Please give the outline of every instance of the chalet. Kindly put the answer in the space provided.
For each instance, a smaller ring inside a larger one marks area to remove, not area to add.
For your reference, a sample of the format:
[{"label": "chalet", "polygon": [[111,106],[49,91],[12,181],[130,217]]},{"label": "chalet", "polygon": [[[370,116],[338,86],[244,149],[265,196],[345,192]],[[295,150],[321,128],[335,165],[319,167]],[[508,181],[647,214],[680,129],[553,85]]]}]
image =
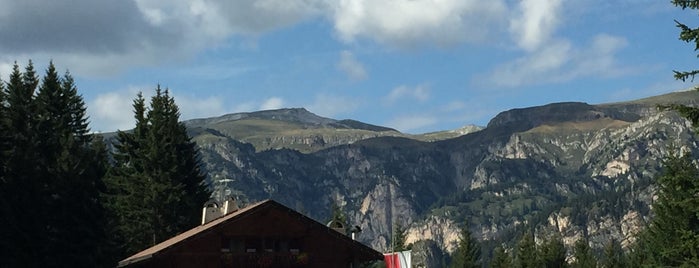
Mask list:
[{"label": "chalet", "polygon": [[161,243],[142,251],[119,262],[118,267],[357,267],[362,263],[383,259],[383,254],[356,241],[339,231],[317,222],[275,201],[267,200],[239,209],[234,205],[229,207],[228,203],[221,209],[220,215],[216,215],[218,207],[210,206],[204,208],[202,224]]}]

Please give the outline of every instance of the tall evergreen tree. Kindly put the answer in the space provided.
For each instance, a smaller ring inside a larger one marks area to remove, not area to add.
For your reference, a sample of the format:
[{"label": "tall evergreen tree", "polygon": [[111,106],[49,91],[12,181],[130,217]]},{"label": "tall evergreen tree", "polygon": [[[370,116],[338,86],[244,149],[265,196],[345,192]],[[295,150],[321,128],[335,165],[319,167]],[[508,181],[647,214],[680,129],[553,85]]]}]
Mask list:
[{"label": "tall evergreen tree", "polygon": [[405,251],[411,249],[411,246],[406,244],[406,240],[407,230],[401,225],[396,223],[395,225],[394,223],[393,234],[393,240],[392,244],[393,248],[392,250],[395,252]]},{"label": "tall evergreen tree", "polygon": [[536,244],[534,240],[534,235],[530,232],[526,232],[522,237],[518,244],[516,255],[515,263],[515,267],[524,268],[528,268],[539,267],[540,263],[539,258],[537,252]]},{"label": "tall evergreen tree", "polygon": [[646,239],[643,244],[650,248],[644,251],[650,254],[649,260],[657,265],[683,267],[699,267],[699,170],[693,162],[691,154],[686,154],[681,156],[674,154],[665,159],[663,172],[657,180],[658,188],[657,199],[653,206],[655,215],[642,239]]},{"label": "tall evergreen tree", "polygon": [[543,267],[552,268],[558,268],[567,267],[566,256],[566,250],[562,240],[559,235],[553,235],[543,242],[538,251],[540,256]]},{"label": "tall evergreen tree", "polygon": [[[671,155],[664,162],[665,171],[656,181],[659,189],[657,201],[653,205],[653,211],[655,215],[648,229],[642,233],[631,257],[633,264],[664,266],[699,267],[699,208],[699,178],[696,166],[692,162],[692,156],[688,155],[679,156]],[[679,39],[688,43],[693,43],[695,52],[699,51],[699,27],[694,28],[676,20],[676,25],[680,30]],[[662,108],[676,110],[692,122],[695,131],[699,130],[699,107],[680,105],[669,105]],[[672,4],[682,9],[699,10],[699,0],[671,0]],[[689,70],[687,71],[674,71],[675,79],[683,81],[692,80],[699,74],[699,70]]]},{"label": "tall evergreen tree", "polygon": [[589,245],[588,240],[584,238],[580,238],[574,245],[574,249],[573,256],[574,260],[570,267],[579,268],[596,268],[597,264],[596,260]]},{"label": "tall evergreen tree", "polygon": [[513,266],[512,259],[509,254],[507,254],[505,250],[502,246],[498,246],[494,249],[492,258],[489,267],[494,268],[509,268]]},{"label": "tall evergreen tree", "polygon": [[[16,218],[12,215],[13,211],[11,200],[9,196],[11,192],[10,189],[10,178],[6,176],[7,160],[10,156],[11,152],[11,137],[9,129],[9,121],[6,98],[5,83],[0,80],[0,217],[5,221],[7,226],[0,228],[0,241],[8,241],[6,242],[0,242],[0,252],[8,252],[7,246],[11,246],[9,241],[14,241],[10,228],[14,229]],[[8,257],[1,253],[0,253],[0,258]],[[0,265],[6,262],[0,261]]]},{"label": "tall evergreen tree", "polygon": [[[99,198],[99,193],[102,182],[103,171],[96,170],[100,161],[93,150],[86,115],[86,110],[84,102],[78,93],[70,73],[60,78],[52,62],[51,62],[42,80],[36,98],[37,115],[36,128],[40,137],[39,141],[40,161],[43,168],[42,172],[52,179],[45,184],[48,186],[46,203],[49,208],[48,220],[51,224],[50,240],[44,245],[48,256],[54,255],[62,261],[77,267],[94,267],[100,264],[99,254],[94,253],[104,241],[104,218],[103,211]],[[84,252],[94,252],[87,257]]]},{"label": "tall evergreen tree", "polygon": [[604,247],[603,258],[600,263],[601,268],[621,268],[628,267],[628,263],[625,255],[620,243],[615,239],[610,239]]},{"label": "tall evergreen tree", "polygon": [[167,90],[162,91],[158,85],[155,95],[151,98],[150,109],[146,110],[144,98],[139,94],[134,102],[136,126],[133,132],[119,132],[114,159],[116,163],[114,168],[110,170],[108,178],[109,188],[107,198],[110,202],[111,213],[117,217],[114,227],[121,242],[125,254],[131,254],[162,241],[189,228],[196,226],[200,219],[200,207],[210,198],[210,193],[204,184],[205,177],[202,173],[197,149],[187,134],[185,126],[179,122],[179,109]]},{"label": "tall evergreen tree", "polygon": [[124,256],[135,252],[146,247],[152,243],[149,238],[153,236],[150,232],[156,227],[151,225],[150,217],[145,204],[145,190],[150,187],[150,180],[144,176],[144,166],[143,151],[147,126],[145,115],[145,98],[139,93],[134,101],[133,107],[136,126],[131,133],[119,131],[117,135],[117,141],[114,145],[115,150],[112,156],[116,165],[109,169],[105,181],[107,185],[107,192],[104,196],[105,202],[108,206],[110,243],[114,249],[115,261]]},{"label": "tall evergreen tree", "polygon": [[8,136],[4,171],[2,215],[6,224],[5,228],[0,228],[0,254],[7,254],[0,257],[0,266],[7,267],[37,266],[44,262],[44,255],[40,253],[40,248],[35,246],[46,238],[45,218],[40,196],[43,185],[35,161],[38,157],[38,139],[34,131],[35,123],[35,110],[34,95],[37,79],[34,73],[33,65],[30,61],[23,74],[16,62],[5,88],[6,106],[5,117]]},{"label": "tall evergreen tree", "polygon": [[30,61],[24,72],[19,72],[19,67],[16,63],[6,88],[7,104],[5,113],[10,144],[6,149],[10,153],[6,160],[3,188],[2,213],[7,214],[8,230],[0,243],[3,253],[11,254],[12,258],[0,258],[0,267],[25,267],[46,266],[103,267],[100,250],[104,236],[104,226],[99,199],[99,189],[103,173],[96,169],[97,154],[93,153],[84,104],[76,89],[70,76],[60,77],[51,62],[39,86],[40,81]]},{"label": "tall evergreen tree", "polygon": [[468,224],[464,224],[464,225],[461,229],[458,246],[456,250],[453,255],[450,267],[467,268],[472,268],[481,267],[481,247],[479,242],[472,235],[472,234],[468,228]]}]

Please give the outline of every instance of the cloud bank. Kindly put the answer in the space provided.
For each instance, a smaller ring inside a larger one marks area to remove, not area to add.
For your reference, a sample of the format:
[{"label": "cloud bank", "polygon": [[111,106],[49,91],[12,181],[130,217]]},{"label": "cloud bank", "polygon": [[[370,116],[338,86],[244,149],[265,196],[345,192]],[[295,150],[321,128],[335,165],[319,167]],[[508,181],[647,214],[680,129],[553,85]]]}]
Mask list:
[{"label": "cloud bank", "polygon": [[[148,0],[96,1],[88,0],[60,1],[26,0],[22,1],[0,0],[0,57],[0,63],[5,64],[30,58],[39,61],[55,60],[71,67],[74,73],[85,75],[112,75],[133,67],[151,66],[171,62],[177,62],[194,56],[199,52],[219,46],[234,36],[256,36],[278,29],[292,26],[302,21],[315,19],[326,20],[332,24],[337,38],[342,42],[351,43],[361,39],[371,40],[392,47],[406,48],[418,46],[443,46],[484,40],[502,21],[508,10],[503,0],[484,1],[474,0],[392,0],[380,1],[358,0],[262,0],[254,1],[242,0],[220,1],[199,0],[185,1]],[[349,52],[342,52],[340,66],[354,79],[363,79],[367,74]]]}]

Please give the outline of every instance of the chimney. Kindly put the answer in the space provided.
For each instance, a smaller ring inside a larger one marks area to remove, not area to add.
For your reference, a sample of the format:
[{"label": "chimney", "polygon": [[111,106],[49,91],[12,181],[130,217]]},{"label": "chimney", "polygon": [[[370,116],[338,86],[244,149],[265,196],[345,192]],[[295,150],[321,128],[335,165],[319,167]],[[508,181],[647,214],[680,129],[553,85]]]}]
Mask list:
[{"label": "chimney", "polygon": [[224,207],[222,209],[222,216],[228,215],[228,214],[236,211],[240,209],[236,201],[233,197],[229,197],[224,203]]},{"label": "chimney", "polygon": [[207,202],[206,202],[203,208],[202,215],[202,225],[207,223],[222,216],[224,216],[223,215],[219,206],[215,201],[211,200]]},{"label": "chimney", "polygon": [[224,202],[222,207],[217,204],[214,200],[209,200],[204,206],[202,214],[202,225],[207,223],[211,221],[229,214],[240,209],[236,201],[233,197],[230,197]]},{"label": "chimney", "polygon": [[335,219],[328,222],[326,226],[344,235],[346,235],[345,225],[340,221]]}]

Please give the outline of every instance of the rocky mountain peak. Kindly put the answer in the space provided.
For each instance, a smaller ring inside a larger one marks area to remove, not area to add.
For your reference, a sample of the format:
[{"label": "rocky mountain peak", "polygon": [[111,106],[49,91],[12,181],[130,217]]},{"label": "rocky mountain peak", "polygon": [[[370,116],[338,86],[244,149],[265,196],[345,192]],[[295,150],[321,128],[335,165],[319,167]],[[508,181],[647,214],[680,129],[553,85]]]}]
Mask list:
[{"label": "rocky mountain peak", "polygon": [[699,101],[698,92],[682,92],[622,103],[595,105],[577,102],[558,103],[506,111],[499,114],[482,130],[445,139],[430,137],[417,140],[412,136],[371,127],[357,121],[322,118],[302,109],[287,109],[232,115],[227,119],[238,118],[237,124],[223,123],[224,117],[202,120],[219,120],[218,124],[200,125],[216,131],[202,131],[195,137],[212,184],[218,192],[234,193],[244,200],[274,199],[321,221],[328,219],[332,204],[338,204],[352,222],[363,230],[358,239],[378,249],[388,249],[393,225],[407,226],[409,240],[426,252],[414,252],[424,262],[438,267],[441,254],[452,251],[458,229],[466,223],[477,238],[488,242],[483,245],[505,244],[512,248],[523,230],[533,230],[541,236],[558,232],[569,247],[580,237],[587,237],[595,249],[601,249],[605,241],[614,238],[629,246],[634,235],[651,216],[650,209],[654,191],[653,180],[660,170],[661,159],[670,153],[671,146],[689,151],[699,145],[688,122],[673,112],[657,110],[656,104],[679,102],[689,104]]}]

